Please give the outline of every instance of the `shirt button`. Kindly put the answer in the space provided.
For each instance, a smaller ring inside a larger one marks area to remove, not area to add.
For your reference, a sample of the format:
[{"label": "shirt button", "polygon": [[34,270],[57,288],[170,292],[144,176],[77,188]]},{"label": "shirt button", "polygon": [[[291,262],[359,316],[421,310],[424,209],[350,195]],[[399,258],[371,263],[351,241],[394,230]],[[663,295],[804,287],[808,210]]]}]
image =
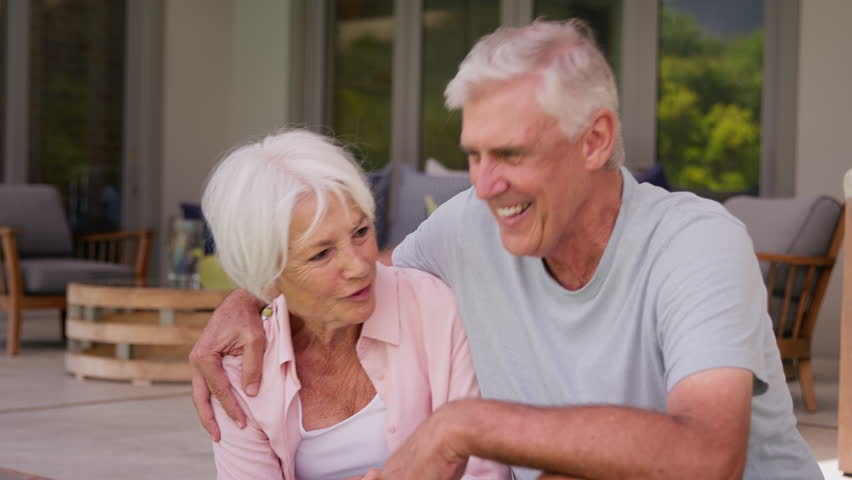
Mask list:
[{"label": "shirt button", "polygon": [[379,381],[380,381],[384,380],[385,375],[383,374],[385,373],[379,373],[376,375],[376,379]]},{"label": "shirt button", "polygon": [[394,425],[390,425],[387,429],[388,432],[392,434],[393,434],[396,432],[396,428]]}]

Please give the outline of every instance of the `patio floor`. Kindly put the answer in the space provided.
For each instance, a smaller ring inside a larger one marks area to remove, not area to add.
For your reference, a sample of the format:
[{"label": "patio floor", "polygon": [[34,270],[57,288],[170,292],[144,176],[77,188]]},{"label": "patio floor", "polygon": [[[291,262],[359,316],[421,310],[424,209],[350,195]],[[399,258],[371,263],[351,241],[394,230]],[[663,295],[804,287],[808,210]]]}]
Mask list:
[{"label": "patio floor", "polygon": [[[156,384],[152,386],[134,386],[129,383],[91,380],[79,381],[65,373],[63,367],[63,345],[59,340],[59,322],[56,312],[34,312],[25,317],[22,352],[13,359],[0,355],[0,480],[149,479],[177,478],[184,479],[207,479],[216,477],[209,440],[197,420],[190,398],[190,387],[184,384]],[[818,409],[814,415],[804,411],[798,384],[790,383],[800,430],[816,454],[826,478],[831,480],[844,478],[836,468],[837,406],[837,361],[817,358],[814,362]],[[0,345],[5,345],[6,320],[0,313]]]}]

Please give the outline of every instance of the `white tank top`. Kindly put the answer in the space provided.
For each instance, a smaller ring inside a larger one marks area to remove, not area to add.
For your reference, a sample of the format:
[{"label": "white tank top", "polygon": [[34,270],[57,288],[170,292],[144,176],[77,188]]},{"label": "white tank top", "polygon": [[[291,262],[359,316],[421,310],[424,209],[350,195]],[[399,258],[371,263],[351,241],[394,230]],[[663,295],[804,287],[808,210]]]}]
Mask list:
[{"label": "white tank top", "polygon": [[385,437],[385,404],[377,393],[370,403],[352,416],[332,426],[317,430],[306,431],[303,427],[301,401],[297,399],[299,416],[299,426],[302,440],[295,454],[295,477],[300,480],[338,480],[365,474],[370,468],[381,468],[390,454],[387,448]]}]

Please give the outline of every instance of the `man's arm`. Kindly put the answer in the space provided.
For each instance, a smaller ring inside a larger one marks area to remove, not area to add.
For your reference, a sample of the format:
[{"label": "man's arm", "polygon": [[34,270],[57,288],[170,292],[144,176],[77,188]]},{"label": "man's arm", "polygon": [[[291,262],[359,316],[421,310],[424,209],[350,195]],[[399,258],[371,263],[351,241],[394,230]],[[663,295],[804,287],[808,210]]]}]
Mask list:
[{"label": "man's arm", "polygon": [[616,406],[587,406],[556,408],[540,408],[487,400],[463,400],[447,404],[421,425],[403,446],[390,458],[381,474],[370,478],[404,479],[409,478],[442,479],[453,478],[454,466],[471,456],[540,469],[551,474],[590,479],[676,479],[687,478],[730,479],[741,478],[745,465],[749,430],[753,376],[750,371],[736,368],[720,368],[700,372],[685,378],[670,393],[666,413]]},{"label": "man's arm", "polygon": [[252,396],[256,395],[261,380],[262,360],[265,351],[266,339],[259,312],[265,304],[244,290],[239,289],[227,297],[215,311],[193,348],[189,356],[192,369],[192,398],[201,423],[214,441],[218,442],[221,438],[220,430],[215,419],[210,401],[211,393],[218,399],[226,413],[242,428],[246,425],[246,417],[233,392],[222,364],[222,355],[243,355],[242,386],[245,392]]}]

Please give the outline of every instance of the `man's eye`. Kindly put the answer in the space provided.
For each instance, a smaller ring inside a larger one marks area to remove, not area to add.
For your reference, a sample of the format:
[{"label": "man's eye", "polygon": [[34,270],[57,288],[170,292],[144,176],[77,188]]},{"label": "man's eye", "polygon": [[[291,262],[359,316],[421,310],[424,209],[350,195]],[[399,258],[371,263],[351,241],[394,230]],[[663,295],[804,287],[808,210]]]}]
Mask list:
[{"label": "man's eye", "polygon": [[355,232],[355,237],[358,238],[366,236],[369,232],[370,231],[370,227],[369,226],[365,226],[360,228]]},{"label": "man's eye", "polygon": [[324,249],[312,257],[311,256],[310,261],[318,261],[323,259],[327,257],[330,252],[330,249]]}]

